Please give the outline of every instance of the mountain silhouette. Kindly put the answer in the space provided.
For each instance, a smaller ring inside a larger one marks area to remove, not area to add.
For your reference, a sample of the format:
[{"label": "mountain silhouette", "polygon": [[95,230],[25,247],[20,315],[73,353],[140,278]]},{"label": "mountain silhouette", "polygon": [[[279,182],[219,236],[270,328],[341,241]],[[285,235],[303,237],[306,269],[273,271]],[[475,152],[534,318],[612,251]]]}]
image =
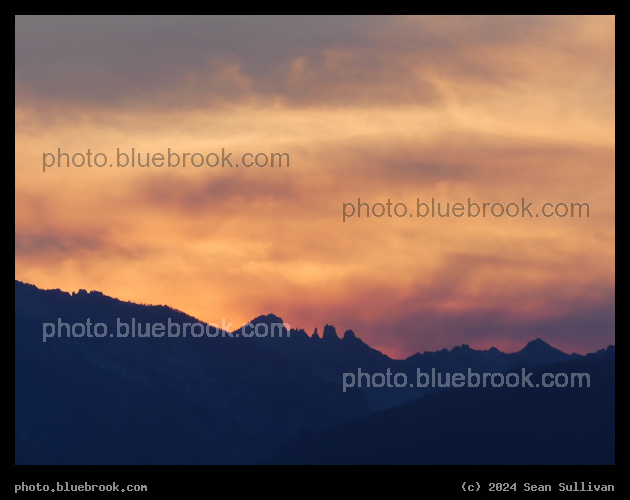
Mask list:
[{"label": "mountain silhouette", "polygon": [[283,445],[304,430],[319,429],[367,414],[369,410],[363,394],[344,395],[336,384],[325,381],[305,369],[251,343],[220,336],[213,338],[72,338],[61,337],[42,342],[42,322],[85,323],[87,318],[107,324],[108,331],[115,332],[117,320],[167,324],[168,318],[177,323],[196,323],[196,319],[165,306],[145,306],[116,300],[96,292],[71,294],[56,290],[46,291],[15,281],[15,454],[17,464],[125,464],[256,463],[269,458]]},{"label": "mountain silhouette", "polygon": [[590,387],[572,388],[464,388],[445,391],[317,433],[304,434],[298,442],[275,458],[271,463],[282,464],[405,464],[488,465],[498,464],[529,465],[564,464],[569,465],[615,464],[615,354],[612,346],[606,350],[582,359],[548,365],[532,370],[534,380],[540,379],[543,373],[589,373],[592,382]]},{"label": "mountain silhouette", "polygon": [[[474,350],[467,345],[457,346],[450,350],[444,349],[434,352],[417,353],[404,360],[393,359],[366,344],[350,330],[346,331],[340,340],[334,327],[330,325],[325,325],[323,337],[318,337],[317,328],[311,337],[303,330],[291,329],[289,337],[278,343],[278,337],[251,337],[246,339],[288,360],[308,369],[322,378],[338,384],[344,373],[356,373],[359,367],[363,372],[376,373],[384,373],[388,368],[394,373],[406,373],[409,378],[415,377],[417,368],[434,368],[438,371],[455,373],[465,371],[469,368],[481,372],[503,372],[518,366],[530,366],[582,358],[577,354],[567,354],[538,339],[529,343],[520,351],[513,353],[504,353],[495,348],[484,350]],[[350,388],[347,392],[364,392],[372,411],[387,409],[405,402],[423,397],[440,389],[436,387],[416,388],[403,388],[393,391],[386,387]],[[282,323],[281,319],[273,314],[256,318],[252,323]],[[242,335],[243,328],[235,331]]]},{"label": "mountain silhouette", "polygon": [[[418,353],[404,360],[394,360],[366,344],[350,329],[340,336],[333,325],[325,325],[322,334],[283,326],[283,319],[273,314],[262,315],[232,332],[223,332],[173,308],[120,301],[96,291],[71,293],[43,289],[15,280],[15,464],[247,464],[283,461],[287,463],[380,462],[373,454],[341,454],[341,448],[363,449],[353,430],[366,427],[363,438],[375,448],[391,437],[375,428],[379,420],[398,427],[402,437],[412,418],[438,440],[447,430],[438,417],[462,404],[472,419],[485,417],[490,427],[501,404],[525,405],[534,409],[543,403],[527,393],[518,401],[515,390],[510,393],[479,391],[483,396],[478,402],[459,389],[430,387],[422,388],[353,387],[342,392],[343,373],[401,371],[414,378],[417,369],[451,372],[476,371],[506,372],[515,367],[584,362],[610,364],[610,349],[585,356],[565,354],[537,338],[519,352],[506,354],[495,349],[475,350],[466,345],[434,352]],[[562,395],[549,403],[550,415],[563,415],[578,404],[596,405],[603,414],[591,421],[611,420],[607,412],[615,395],[598,389],[581,397],[579,392],[570,394],[576,400],[564,401]],[[207,335],[151,338],[140,336],[156,324],[170,323],[202,326]],[[396,455],[386,455],[390,461],[434,463],[456,461],[452,455],[403,453],[406,445],[400,441]],[[75,324],[85,324],[88,317],[93,324],[102,323],[112,335],[127,324],[128,336],[67,336]],[[472,446],[459,451],[460,460],[467,463],[515,461],[524,455],[473,455]],[[609,457],[607,436],[591,433],[603,442],[597,460],[605,462]],[[44,339],[44,328],[59,330],[60,322],[63,333]],[[330,454],[323,454],[313,440],[333,446]],[[561,455],[555,461],[569,460],[569,455]]]}]

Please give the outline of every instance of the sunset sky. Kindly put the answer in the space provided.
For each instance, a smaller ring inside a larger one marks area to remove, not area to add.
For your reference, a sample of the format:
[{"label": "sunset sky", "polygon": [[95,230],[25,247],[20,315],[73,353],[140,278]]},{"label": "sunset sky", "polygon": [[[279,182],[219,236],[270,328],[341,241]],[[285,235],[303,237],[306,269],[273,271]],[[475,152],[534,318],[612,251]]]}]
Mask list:
[{"label": "sunset sky", "polygon": [[[339,334],[350,328],[365,342],[396,358],[459,345],[515,351],[539,336],[562,351],[587,353],[614,343],[615,289],[615,18],[610,16],[316,17],[94,17],[16,17],[15,127],[15,253],[16,279],[44,288],[99,290],[121,300],[173,306],[207,322],[232,322],[234,329],[261,314],[274,313],[296,328],[321,331],[326,323],[335,325]],[[543,203],[589,203],[591,216],[579,218],[416,218],[416,198],[426,201],[519,204],[524,197],[535,213]],[[238,164],[243,153],[289,153],[290,167],[109,168],[118,148],[125,153],[221,153],[223,147]],[[369,203],[404,202],[415,217],[342,218],[343,203],[356,203],[358,198]],[[43,154],[59,151],[70,153],[101,152],[109,158],[105,168],[50,168],[43,172]]]}]

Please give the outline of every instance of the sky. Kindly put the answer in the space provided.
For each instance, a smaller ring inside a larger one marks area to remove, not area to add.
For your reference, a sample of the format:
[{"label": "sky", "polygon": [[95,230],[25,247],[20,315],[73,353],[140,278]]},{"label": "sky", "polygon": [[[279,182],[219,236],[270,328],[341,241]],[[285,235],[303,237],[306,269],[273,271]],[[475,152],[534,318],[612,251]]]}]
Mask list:
[{"label": "sky", "polygon": [[[15,278],[45,288],[97,290],[123,300],[172,306],[207,322],[239,326],[260,315],[274,313],[295,328],[321,331],[326,323],[336,325],[339,335],[349,328],[370,345],[396,358],[466,344],[479,350],[495,346],[510,353],[539,337],[567,352],[588,353],[614,343],[615,289],[615,19],[611,16],[297,16],[126,16],[17,16],[16,21],[15,72]],[[422,202],[528,204],[536,214],[543,203],[589,203],[589,217],[416,217],[418,198]],[[109,167],[119,151],[130,154],[133,149],[142,156],[168,153],[231,154],[231,163],[240,163],[243,153],[288,153],[289,166]],[[410,216],[343,217],[359,199],[367,204],[405,203]],[[106,167],[43,167],[60,152],[85,155],[88,150],[108,156]]]}]

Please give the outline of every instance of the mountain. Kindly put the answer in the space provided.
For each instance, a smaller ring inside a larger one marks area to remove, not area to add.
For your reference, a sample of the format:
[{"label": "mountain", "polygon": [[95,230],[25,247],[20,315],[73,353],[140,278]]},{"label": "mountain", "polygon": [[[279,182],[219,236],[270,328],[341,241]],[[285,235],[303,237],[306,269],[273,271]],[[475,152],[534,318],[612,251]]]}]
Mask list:
[{"label": "mountain", "polygon": [[[527,344],[522,350],[515,353],[504,353],[495,348],[484,350],[474,350],[467,345],[457,346],[450,350],[444,349],[434,352],[417,353],[404,360],[395,360],[370,347],[357,337],[352,330],[347,330],[340,339],[334,326],[326,325],[321,339],[316,330],[310,338],[304,330],[290,329],[279,342],[279,337],[251,335],[245,339],[243,331],[248,335],[251,328],[242,327],[234,332],[246,341],[251,342],[307,369],[325,380],[340,384],[344,373],[353,373],[356,377],[359,369],[370,374],[385,373],[389,368],[392,373],[404,373],[409,380],[415,378],[417,369],[456,373],[469,369],[480,372],[504,372],[512,368],[525,366],[531,367],[543,364],[582,358],[577,354],[567,354],[538,339]],[[377,411],[393,407],[438,391],[437,387],[405,387],[393,390],[387,387],[350,387],[346,392],[361,392],[365,394],[372,410]],[[251,323],[267,325],[270,332],[273,324],[281,324],[283,320],[271,314],[258,317]]]},{"label": "mountain", "polygon": [[[295,454],[294,443],[304,443],[305,450],[311,450],[304,437],[317,436],[325,443],[330,429],[349,429],[383,415],[404,415],[410,403],[439,407],[441,400],[432,397],[462,392],[452,387],[405,387],[345,386],[343,381],[360,371],[370,373],[404,373],[413,381],[417,371],[465,372],[468,368],[480,372],[504,372],[523,366],[608,359],[608,350],[584,357],[566,354],[537,339],[517,353],[504,354],[496,349],[475,350],[464,344],[449,350],[419,353],[397,361],[370,347],[349,329],[340,336],[333,325],[325,325],[322,334],[288,327],[276,314],[265,314],[229,333],[167,306],[152,306],[120,301],[96,291],[69,293],[59,290],[44,290],[15,280],[15,455],[17,464],[245,464],[269,462],[285,455],[298,463],[306,458]],[[415,414],[419,425],[438,425],[439,419],[432,423],[428,415]]]},{"label": "mountain", "polygon": [[271,463],[280,464],[424,464],[469,465],[523,464],[533,465],[558,464],[571,465],[615,464],[615,354],[612,345],[606,351],[577,360],[543,366],[532,370],[532,381],[541,380],[543,373],[589,373],[591,382],[590,387],[538,387],[462,388],[445,391],[317,433],[303,435],[294,445],[277,456]]},{"label": "mountain", "polygon": [[[57,290],[44,290],[16,281],[15,286],[15,455],[17,464],[183,464],[256,463],[269,458],[298,434],[306,430],[320,429],[367,414],[369,410],[363,394],[342,394],[337,384],[325,381],[305,369],[251,343],[239,342],[221,334],[213,338],[162,338],[116,337],[118,317],[121,323],[169,323],[198,323],[197,319],[165,306],[145,306],[116,300],[96,292],[71,294]],[[89,317],[92,324],[103,322],[114,337],[67,337],[65,326],[62,335],[43,340],[43,323],[86,324]]]},{"label": "mountain", "polygon": [[544,364],[550,364],[572,359],[578,359],[582,356],[575,354],[569,356],[563,352],[551,346],[538,337],[526,345],[521,351],[517,352],[512,355],[512,361],[514,365],[521,365],[530,366]]}]

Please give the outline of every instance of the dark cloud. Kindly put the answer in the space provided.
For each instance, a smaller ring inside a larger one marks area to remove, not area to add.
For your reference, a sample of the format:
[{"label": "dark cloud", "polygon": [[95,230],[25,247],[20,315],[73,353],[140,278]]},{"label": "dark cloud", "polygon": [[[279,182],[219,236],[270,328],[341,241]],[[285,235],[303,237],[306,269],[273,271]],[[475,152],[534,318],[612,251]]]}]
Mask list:
[{"label": "dark cloud", "polygon": [[401,103],[431,104],[440,101],[439,93],[427,76],[427,69],[439,74],[497,83],[518,78],[510,69],[487,63],[466,53],[474,48],[499,47],[546,36],[559,25],[555,18],[476,16],[450,17],[342,16],[17,16],[16,21],[16,96],[26,99],[35,95],[107,105],[149,106],[157,100],[161,106],[195,106],[255,98],[280,100],[298,104],[321,102],[333,106],[354,103]]},{"label": "dark cloud", "polygon": [[[281,172],[275,175],[271,172],[261,175],[251,175],[247,171],[243,176],[230,171],[228,176],[217,177],[211,170],[204,180],[185,180],[181,178],[161,179],[154,178],[141,184],[138,194],[132,197],[136,203],[141,196],[142,202],[146,202],[155,207],[159,206],[177,210],[187,214],[200,214],[200,212],[216,212],[217,208],[229,208],[240,207],[238,213],[242,214],[248,210],[255,209],[257,203],[266,201],[275,204],[284,202],[290,199],[295,199],[298,193],[294,183],[286,172]],[[230,215],[226,210],[223,215]]]},{"label": "dark cloud", "polygon": [[57,256],[60,254],[70,255],[80,252],[95,252],[108,245],[99,236],[91,236],[79,234],[61,234],[57,233],[49,234],[29,234],[20,232],[16,232],[15,239],[15,251],[16,255],[25,257],[46,254],[53,254]]},{"label": "dark cloud", "polygon": [[15,238],[15,258],[35,259],[31,262],[43,261],[48,263],[53,262],[57,263],[63,260],[83,259],[87,262],[91,259],[99,259],[118,257],[134,260],[145,259],[155,252],[155,248],[151,248],[145,245],[136,243],[130,246],[123,241],[115,241],[101,229],[83,230],[81,234],[65,231],[61,231],[36,233],[24,231],[16,231]]}]

